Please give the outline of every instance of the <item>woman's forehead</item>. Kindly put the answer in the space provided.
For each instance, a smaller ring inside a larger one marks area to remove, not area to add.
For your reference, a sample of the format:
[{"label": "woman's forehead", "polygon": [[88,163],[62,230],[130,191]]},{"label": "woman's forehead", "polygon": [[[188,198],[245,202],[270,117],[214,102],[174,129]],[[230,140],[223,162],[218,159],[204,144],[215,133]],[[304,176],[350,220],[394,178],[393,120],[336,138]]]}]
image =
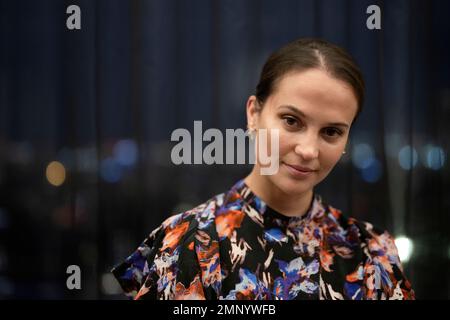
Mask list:
[{"label": "woman's forehead", "polygon": [[343,81],[334,78],[322,71],[316,69],[288,74],[281,79],[268,99],[269,104],[272,111],[278,111],[281,107],[290,106],[297,108],[302,114],[307,116],[316,117],[321,115],[342,118],[350,123],[357,111],[357,102],[356,97],[351,87]]},{"label": "woman's forehead", "polygon": [[354,99],[356,102],[356,97],[351,86],[342,80],[335,78],[325,71],[318,69],[309,69],[311,70],[292,72],[287,74],[278,80],[275,88],[273,94],[279,93],[296,95],[297,94],[304,96],[306,95],[322,97],[334,100],[333,98],[347,99],[349,100]]}]

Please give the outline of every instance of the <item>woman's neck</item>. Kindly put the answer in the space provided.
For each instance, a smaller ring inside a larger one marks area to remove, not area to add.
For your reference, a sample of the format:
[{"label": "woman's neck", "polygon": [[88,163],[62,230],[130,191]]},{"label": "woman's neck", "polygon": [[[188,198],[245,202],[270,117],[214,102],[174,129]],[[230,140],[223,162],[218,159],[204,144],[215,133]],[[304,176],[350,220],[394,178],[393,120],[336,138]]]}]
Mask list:
[{"label": "woman's neck", "polygon": [[255,165],[252,171],[244,180],[244,181],[254,194],[264,201],[267,205],[283,215],[291,217],[296,216],[302,216],[307,213],[311,203],[313,195],[313,189],[307,191],[307,192],[296,195],[287,194],[270,181],[267,177],[259,174],[259,171]]}]

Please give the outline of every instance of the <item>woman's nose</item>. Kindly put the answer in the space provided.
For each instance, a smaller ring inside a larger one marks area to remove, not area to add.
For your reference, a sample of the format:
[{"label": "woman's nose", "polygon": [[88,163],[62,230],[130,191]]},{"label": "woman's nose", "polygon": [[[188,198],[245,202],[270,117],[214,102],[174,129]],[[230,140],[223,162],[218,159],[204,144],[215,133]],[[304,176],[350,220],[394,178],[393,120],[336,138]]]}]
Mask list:
[{"label": "woman's nose", "polygon": [[296,144],[295,149],[295,153],[299,155],[306,161],[312,160],[318,157],[319,149],[318,151],[317,143],[316,139],[313,137],[303,137],[303,139]]}]

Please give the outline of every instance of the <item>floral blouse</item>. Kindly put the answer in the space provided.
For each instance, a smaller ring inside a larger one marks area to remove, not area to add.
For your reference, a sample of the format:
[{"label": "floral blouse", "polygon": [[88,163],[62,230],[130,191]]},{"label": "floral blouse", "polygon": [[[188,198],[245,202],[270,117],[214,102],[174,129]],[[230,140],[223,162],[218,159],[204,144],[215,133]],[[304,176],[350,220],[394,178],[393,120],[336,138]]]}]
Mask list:
[{"label": "floral blouse", "polygon": [[112,272],[128,297],[135,299],[225,299],[280,300],[303,299],[414,299],[414,292],[404,274],[393,239],[390,235],[375,228],[369,223],[345,217],[338,209],[324,203],[319,195],[315,194],[307,213],[301,217],[287,217],[269,207],[249,189],[244,180],[240,180],[227,192],[217,195],[193,209],[171,216],[155,229],[127,259],[113,268]]}]

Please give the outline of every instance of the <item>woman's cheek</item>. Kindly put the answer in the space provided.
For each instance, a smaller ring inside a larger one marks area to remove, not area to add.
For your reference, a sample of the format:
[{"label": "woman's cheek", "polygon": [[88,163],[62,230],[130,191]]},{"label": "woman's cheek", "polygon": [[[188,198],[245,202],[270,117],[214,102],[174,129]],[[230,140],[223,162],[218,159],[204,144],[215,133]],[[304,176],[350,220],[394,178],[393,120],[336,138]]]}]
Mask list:
[{"label": "woman's cheek", "polygon": [[327,174],[332,170],[339,160],[339,153],[334,150],[325,150],[321,153],[323,156],[321,162],[323,169],[324,173]]},{"label": "woman's cheek", "polygon": [[286,154],[288,154],[290,149],[294,150],[295,147],[294,146],[290,146],[289,139],[289,138],[281,129],[279,132],[279,154],[280,162]]}]

